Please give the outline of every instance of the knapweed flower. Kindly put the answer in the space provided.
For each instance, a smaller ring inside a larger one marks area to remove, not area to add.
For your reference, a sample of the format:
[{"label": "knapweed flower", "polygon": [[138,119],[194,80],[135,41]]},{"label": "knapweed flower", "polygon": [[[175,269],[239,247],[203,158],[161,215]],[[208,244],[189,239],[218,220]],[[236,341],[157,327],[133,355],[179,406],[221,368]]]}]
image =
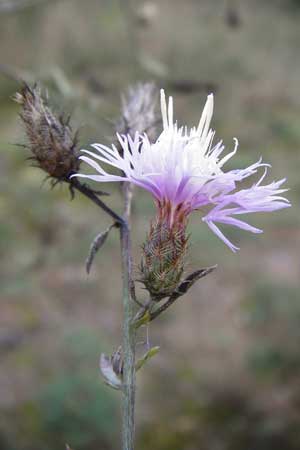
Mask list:
[{"label": "knapweed flower", "polygon": [[[87,156],[79,157],[96,170],[97,174],[93,175],[76,174],[99,182],[128,181],[149,191],[154,198],[158,208],[157,223],[166,230],[171,230],[173,235],[167,237],[168,241],[185,229],[187,219],[191,212],[205,208],[206,212],[202,219],[219,238],[233,251],[239,250],[223,233],[217,224],[225,224],[260,234],[261,230],[240,219],[240,215],[256,212],[270,212],[291,206],[289,201],[280,195],[287,190],[281,188],[285,178],[266,185],[262,184],[269,166],[260,160],[246,168],[224,171],[223,167],[236,152],[238,143],[236,138],[233,151],[222,157],[224,147],[222,140],[213,146],[214,131],[209,128],[213,112],[213,94],[208,96],[201,118],[197,127],[188,130],[187,127],[178,127],[173,118],[173,100],[170,96],[167,106],[164,91],[161,89],[161,107],[163,130],[156,142],[150,143],[148,136],[137,134],[133,138],[129,135],[118,135],[118,139],[123,150],[122,156],[113,144],[111,148],[101,144],[93,144],[94,152],[82,150]],[[257,173],[261,167],[265,172],[250,188],[238,189],[241,181]],[[102,162],[122,171],[120,175],[108,173],[98,162]],[[182,249],[186,250],[186,239],[181,235],[180,240]],[[165,251],[157,245],[151,255]],[[156,232],[152,229],[150,235]]]}]

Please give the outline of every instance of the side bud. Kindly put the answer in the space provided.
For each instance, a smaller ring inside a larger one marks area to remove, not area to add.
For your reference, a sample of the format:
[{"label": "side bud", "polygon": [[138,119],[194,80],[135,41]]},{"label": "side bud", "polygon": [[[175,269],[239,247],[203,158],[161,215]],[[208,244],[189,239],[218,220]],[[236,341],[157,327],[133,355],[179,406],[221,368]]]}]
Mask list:
[{"label": "side bud", "polygon": [[116,131],[121,134],[130,134],[133,138],[136,132],[140,134],[146,133],[152,143],[157,138],[158,134],[158,125],[160,125],[160,117],[157,113],[157,109],[158,91],[156,85],[153,83],[138,83],[132,86],[127,90],[126,94],[122,96],[122,101],[121,116],[116,124]]},{"label": "side bud", "polygon": [[142,258],[140,268],[141,280],[150,294],[152,301],[159,301],[166,297],[170,296],[180,284],[183,275],[188,245],[188,239],[186,235],[186,227],[182,224],[174,224],[170,227],[169,223],[165,220],[157,219],[151,226],[149,234],[142,248]]},{"label": "side bud", "polygon": [[25,126],[26,133],[29,143],[29,147],[38,166],[50,176],[58,180],[68,179],[71,174],[78,172],[80,160],[78,158],[77,141],[76,134],[72,130],[68,120],[61,117],[56,117],[47,105],[41,94],[41,90],[36,86],[32,88],[25,84],[22,88],[20,92],[15,95],[15,100],[20,104],[22,108],[20,116]]}]

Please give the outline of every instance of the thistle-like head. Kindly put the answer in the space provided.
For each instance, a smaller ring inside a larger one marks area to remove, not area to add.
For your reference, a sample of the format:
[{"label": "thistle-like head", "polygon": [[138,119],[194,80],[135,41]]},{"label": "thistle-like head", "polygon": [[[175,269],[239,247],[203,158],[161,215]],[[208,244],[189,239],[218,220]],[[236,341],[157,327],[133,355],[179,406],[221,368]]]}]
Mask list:
[{"label": "thistle-like head", "polygon": [[22,109],[20,115],[24,125],[28,141],[28,146],[33,154],[33,158],[41,169],[45,171],[49,176],[57,180],[67,180],[71,175],[79,170],[80,165],[79,152],[77,146],[77,134],[72,131],[69,120],[62,117],[57,117],[51,110],[42,96],[41,90],[36,86],[31,88],[25,83],[20,92],[15,95],[15,100],[20,104]]}]

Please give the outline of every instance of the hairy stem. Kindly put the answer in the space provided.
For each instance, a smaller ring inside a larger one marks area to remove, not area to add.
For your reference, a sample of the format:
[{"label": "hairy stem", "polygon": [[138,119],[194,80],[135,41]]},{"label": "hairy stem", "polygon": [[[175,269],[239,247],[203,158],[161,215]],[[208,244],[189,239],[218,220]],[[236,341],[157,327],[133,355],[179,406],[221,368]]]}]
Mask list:
[{"label": "hairy stem", "polygon": [[130,183],[124,183],[123,188],[125,205],[123,219],[124,223],[120,227],[120,232],[122,259],[123,289],[123,355],[124,359],[123,378],[123,392],[122,415],[122,450],[134,450],[134,435],[135,425],[134,421],[135,403],[135,329],[132,325],[134,310],[134,303],[132,298],[134,287],[132,276],[132,264],[131,249],[130,226],[129,222],[130,218],[131,202],[132,193]]},{"label": "hairy stem", "polygon": [[79,191],[93,202],[110,216],[120,228],[120,236],[122,267],[123,287],[123,355],[124,359],[123,376],[122,424],[122,450],[134,450],[134,434],[135,426],[134,422],[135,402],[135,349],[136,331],[133,325],[135,290],[132,275],[132,262],[131,249],[130,226],[131,201],[132,197],[132,186],[128,183],[123,183],[124,207],[124,212],[122,217],[109,208],[87,185],[81,184],[77,179],[72,179],[71,187]]}]

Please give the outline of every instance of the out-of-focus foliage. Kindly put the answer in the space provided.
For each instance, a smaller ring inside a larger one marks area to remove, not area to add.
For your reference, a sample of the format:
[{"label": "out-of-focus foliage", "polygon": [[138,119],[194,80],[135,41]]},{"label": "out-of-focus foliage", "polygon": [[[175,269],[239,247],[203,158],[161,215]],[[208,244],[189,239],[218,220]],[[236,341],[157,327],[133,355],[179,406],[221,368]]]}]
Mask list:
[{"label": "out-of-focus foliage", "polygon": [[266,283],[257,286],[251,294],[249,301],[245,303],[245,309],[248,314],[249,325],[254,334],[260,337],[259,343],[255,342],[248,354],[248,363],[250,370],[253,370],[259,376],[269,377],[274,380],[288,380],[293,373],[298,373],[300,369],[300,355],[298,349],[300,334],[299,324],[300,320],[300,309],[299,292],[298,288],[283,284],[278,286],[274,283],[272,284]]},{"label": "out-of-focus foliage", "polygon": [[95,448],[112,449],[115,442],[114,434],[117,426],[116,420],[117,416],[116,400],[103,384],[97,372],[97,363],[99,346],[95,337],[83,329],[75,334],[62,338],[60,344],[63,350],[60,359],[65,352],[65,357],[61,361],[60,370],[54,372],[45,361],[43,370],[45,379],[41,385],[33,386],[32,395],[19,403],[13,408],[8,408],[5,415],[4,424],[1,428],[1,434],[9,446],[3,448],[16,448],[29,449],[42,447],[49,450],[59,447],[64,443],[68,443],[74,448]]}]

